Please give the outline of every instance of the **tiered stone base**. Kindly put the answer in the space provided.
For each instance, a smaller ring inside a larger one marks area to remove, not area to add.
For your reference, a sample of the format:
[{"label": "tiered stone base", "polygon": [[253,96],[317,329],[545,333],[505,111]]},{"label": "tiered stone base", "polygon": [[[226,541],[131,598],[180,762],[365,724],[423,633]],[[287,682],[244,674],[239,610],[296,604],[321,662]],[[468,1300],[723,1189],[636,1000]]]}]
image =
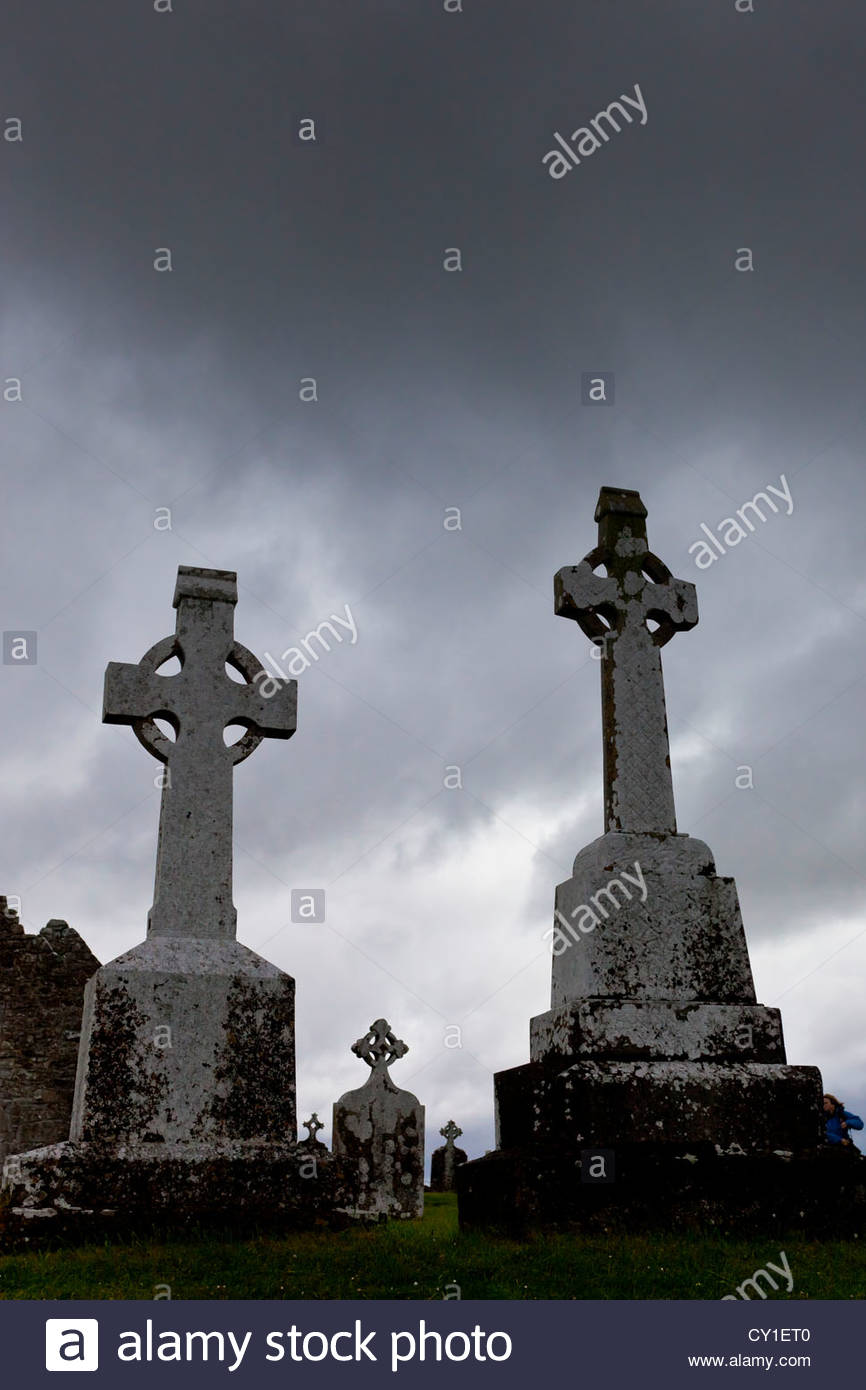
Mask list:
[{"label": "tiered stone base", "polygon": [[719,1155],[711,1144],[674,1147],[619,1143],[614,1151],[613,1181],[594,1181],[591,1174],[602,1166],[581,1159],[581,1152],[538,1147],[495,1153],[461,1166],[456,1173],[461,1228],[484,1229],[519,1237],[534,1229],[553,1228],[605,1233],[663,1230],[712,1230],[764,1237],[799,1231],[810,1238],[866,1238],[866,1161],[849,1151],[818,1149],[805,1156]]},{"label": "tiered stone base", "polygon": [[622,1142],[689,1146],[707,1141],[722,1150],[748,1154],[812,1151],[820,1142],[820,1074],[817,1069],[760,1063],[653,1061],[578,1060],[559,1070],[534,1062],[497,1074],[495,1084],[498,1148],[509,1149],[529,1144],[561,1145],[567,1152],[589,1146],[618,1148]]},{"label": "tiered stone base", "polygon": [[265,1226],[268,1231],[336,1222],[344,1225],[356,1199],[357,1177],[350,1162],[333,1155],[322,1146],[258,1144],[235,1141],[216,1145],[151,1143],[112,1147],[78,1141],[56,1144],[6,1159],[0,1203],[0,1250],[91,1241],[158,1229],[176,1234],[189,1229],[210,1228],[243,1233]]}]

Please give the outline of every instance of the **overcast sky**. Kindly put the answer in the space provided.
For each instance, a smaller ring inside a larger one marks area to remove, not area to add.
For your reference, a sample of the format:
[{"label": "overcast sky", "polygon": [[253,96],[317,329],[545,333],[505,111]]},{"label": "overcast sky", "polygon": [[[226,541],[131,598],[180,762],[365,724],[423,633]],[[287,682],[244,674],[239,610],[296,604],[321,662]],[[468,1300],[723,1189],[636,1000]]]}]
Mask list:
[{"label": "overcast sky", "polygon": [[[237,639],[277,658],[329,615],[350,612],[356,628],[299,677],[298,731],[290,743],[268,741],[235,772],[235,895],[241,939],[296,977],[299,1111],[329,1120],[332,1101],[367,1075],[348,1047],[381,1014],[412,1049],[392,1074],[426,1103],[430,1141],[453,1115],[471,1156],[493,1145],[493,1072],[528,1060],[528,1018],[548,1009],[553,894],[578,849],[603,831],[599,667],[577,627],[553,616],[552,575],[595,545],[593,510],[602,483],[641,490],[652,547],[677,576],[697,583],[700,624],[665,647],[664,664],[679,828],[710,843],[720,872],[736,876],[760,1001],[781,1007],[790,1062],[821,1066],[826,1088],[866,1110],[863,715],[866,672],[864,548],[862,10],[851,0],[754,0],[754,14],[728,0],[464,1],[459,13],[437,0],[173,0],[172,13],[138,0],[7,0],[3,21],[2,118],[4,632],[37,632],[37,664],[4,668],[2,892],[20,897],[27,929],[65,917],[104,961],[141,941],[152,894],[160,771],[126,728],[100,724],[103,675],[108,661],[133,661],[174,628],[173,589],[179,563],[238,571]],[[646,110],[556,180],[542,156],[637,84]],[[769,483],[792,498],[703,570],[694,545]],[[291,923],[292,888],[325,888],[325,925]],[[581,405],[581,373],[614,373],[614,405]],[[303,378],[315,378],[317,400],[301,400]],[[442,785],[457,764],[464,789]]]}]

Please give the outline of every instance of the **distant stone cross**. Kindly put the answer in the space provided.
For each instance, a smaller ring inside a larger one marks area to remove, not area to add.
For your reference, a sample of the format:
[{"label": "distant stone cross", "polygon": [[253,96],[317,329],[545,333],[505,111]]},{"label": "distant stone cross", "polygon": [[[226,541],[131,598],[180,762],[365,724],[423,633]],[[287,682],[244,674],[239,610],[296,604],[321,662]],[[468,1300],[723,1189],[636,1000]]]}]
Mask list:
[{"label": "distant stone cross", "polygon": [[[598,545],[578,566],[561,569],[555,576],[555,612],[578,622],[585,634],[601,649],[605,808],[605,828],[609,831],[674,833],[676,826],[660,648],[677,632],[693,628],[698,620],[695,588],[691,583],[673,578],[669,570],[648,548],[645,519],[648,513],[636,491],[603,487],[594,516],[599,525]],[[593,573],[600,565],[606,566],[606,578]]]},{"label": "distant stone cross", "polygon": [[463,1131],[456,1124],[453,1120],[449,1120],[445,1126],[440,1129],[440,1133],[446,1140],[446,1148],[453,1150],[456,1139],[462,1135]]},{"label": "distant stone cross", "polygon": [[367,1063],[374,1075],[384,1073],[387,1078],[389,1066],[395,1061],[403,1057],[409,1050],[408,1045],[396,1038],[388,1022],[380,1018],[372,1023],[367,1034],[352,1045],[351,1049],[354,1054]]},{"label": "distant stone cross", "polygon": [[[234,938],[237,916],[232,900],[232,831],[233,767],[252,753],[264,737],[290,738],[296,728],[297,681],[274,681],[250,651],[233,639],[233,615],[237,597],[236,573],[180,566],[173,603],[177,610],[176,633],[152,646],[138,664],[109,663],[105,677],[103,721],[131,725],[141,744],[167,767],[163,783],[153,905],[148,916],[148,934],[196,938]],[[237,742],[227,747],[223,731],[232,723],[247,730]],[[172,675],[159,675],[157,669],[176,655],[182,670]],[[165,718],[175,731],[175,741],[162,734],[154,720]],[[226,671],[227,664],[244,677],[245,685],[233,680]]]},{"label": "distant stone cross", "polygon": [[313,1112],[311,1118],[303,1123],[307,1131],[307,1142],[314,1144],[320,1143],[317,1139],[317,1133],[325,1127],[319,1120],[316,1112]]}]

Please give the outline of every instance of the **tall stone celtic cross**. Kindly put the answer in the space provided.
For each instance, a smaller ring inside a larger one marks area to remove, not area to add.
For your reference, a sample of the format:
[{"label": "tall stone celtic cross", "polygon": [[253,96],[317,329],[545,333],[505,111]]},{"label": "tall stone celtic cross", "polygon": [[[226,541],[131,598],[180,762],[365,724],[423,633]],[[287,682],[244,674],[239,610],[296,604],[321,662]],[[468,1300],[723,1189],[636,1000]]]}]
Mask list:
[{"label": "tall stone celtic cross", "polygon": [[[688,630],[698,623],[696,592],[691,583],[673,578],[667,567],[649,551],[646,532],[646,510],[637,491],[602,487],[594,517],[598,524],[598,545],[579,565],[562,569],[555,575],[555,613],[574,620],[601,650],[605,820],[606,831],[675,833],[676,825],[660,648],[678,631]],[[606,576],[594,573],[599,566],[605,566]]]},{"label": "tall stone celtic cross", "polygon": [[440,1129],[440,1133],[446,1140],[446,1148],[453,1150],[456,1139],[462,1135],[463,1131],[453,1120],[449,1120],[445,1126]]},{"label": "tall stone celtic cross", "polygon": [[[233,769],[267,737],[288,739],[296,730],[297,681],[274,681],[250,651],[233,639],[233,616],[237,593],[236,573],[180,566],[172,605],[177,609],[176,632],[152,646],[137,664],[110,662],[105,675],[103,721],[131,725],[141,744],[167,767],[163,783],[153,905],[148,916],[148,935],[197,938],[235,938],[236,913],[232,900],[232,827]],[[224,730],[233,723],[246,730],[234,745],[225,745]],[[162,676],[157,669],[176,656],[182,665],[178,673]],[[165,718],[176,733],[174,742],[162,733],[154,721]],[[244,677],[245,685],[233,680],[226,671],[227,664]],[[262,676],[272,689],[264,695]]]}]

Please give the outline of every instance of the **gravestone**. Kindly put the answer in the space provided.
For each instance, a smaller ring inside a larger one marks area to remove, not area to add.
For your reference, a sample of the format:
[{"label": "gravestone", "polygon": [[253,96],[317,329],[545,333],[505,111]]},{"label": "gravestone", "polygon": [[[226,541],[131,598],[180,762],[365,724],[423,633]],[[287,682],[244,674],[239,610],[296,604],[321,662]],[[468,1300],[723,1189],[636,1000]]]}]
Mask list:
[{"label": "gravestone", "polygon": [[455,1172],[457,1165],[467,1162],[467,1155],[463,1150],[455,1146],[455,1140],[462,1135],[462,1131],[452,1119],[439,1131],[446,1141],[445,1145],[434,1150],[431,1156],[431,1191],[440,1192],[454,1191],[456,1185]]},{"label": "gravestone", "polygon": [[406,1219],[423,1216],[424,1195],[424,1108],[413,1094],[397,1087],[390,1077],[389,1066],[408,1052],[406,1043],[396,1038],[386,1019],[376,1019],[367,1034],[353,1043],[351,1050],[371,1068],[365,1086],[341,1095],[333,1110],[333,1154],[346,1157],[357,1176],[357,1187],[346,1209],[350,1216]]},{"label": "gravestone", "polygon": [[307,1131],[307,1135],[298,1142],[305,1147],[311,1149],[326,1149],[326,1145],[318,1139],[318,1132],[325,1127],[318,1117],[316,1112],[313,1112],[312,1116],[307,1120],[303,1122],[303,1126]]},{"label": "gravestone", "polygon": [[60,919],[53,919],[37,934],[28,934],[4,896],[0,898],[0,1166],[7,1155],[62,1140],[69,1134],[85,983],[101,964],[77,932]]},{"label": "gravestone", "polygon": [[[104,722],[129,724],[144,748],[164,765],[154,894],[145,941],[101,968],[87,984],[69,1142],[7,1158],[3,1185],[21,1221],[63,1213],[63,1228],[81,1229],[100,1214],[120,1227],[141,1217],[165,1217],[173,1224],[189,1220],[305,1217],[334,1197],[322,1164],[315,1184],[299,1177],[295,1106],[294,980],[237,941],[232,889],[232,770],[269,737],[288,739],[296,728],[296,681],[275,681],[232,633],[237,590],[235,573],[180,566],[175,593],[176,633],[153,645],[137,665],[110,663],[105,674]],[[227,746],[223,731],[235,724],[245,729],[240,740]],[[181,670],[161,675],[158,669],[177,656]],[[175,740],[159,731],[158,718],[169,721]],[[228,666],[243,676],[243,685],[229,677]]]},{"label": "gravestone", "polygon": [[828,1199],[820,1117],[821,1079],[817,1068],[787,1066],[779,1011],[757,1003],[734,880],[717,875],[710,847],[676,829],[660,649],[670,638],[695,626],[698,618],[694,586],[676,578],[648,548],[644,505],[634,491],[602,488],[597,508],[598,544],[578,566],[560,570],[555,579],[555,612],[576,622],[601,651],[605,834],[577,854],[572,876],[556,889],[550,1011],[530,1020],[530,1062],[495,1076],[497,1151],[457,1170],[463,1226],[547,1224],[609,1227],[649,1223],[721,1225],[759,1230],[804,1221],[824,1230],[834,1219],[863,1224],[863,1188]]}]

